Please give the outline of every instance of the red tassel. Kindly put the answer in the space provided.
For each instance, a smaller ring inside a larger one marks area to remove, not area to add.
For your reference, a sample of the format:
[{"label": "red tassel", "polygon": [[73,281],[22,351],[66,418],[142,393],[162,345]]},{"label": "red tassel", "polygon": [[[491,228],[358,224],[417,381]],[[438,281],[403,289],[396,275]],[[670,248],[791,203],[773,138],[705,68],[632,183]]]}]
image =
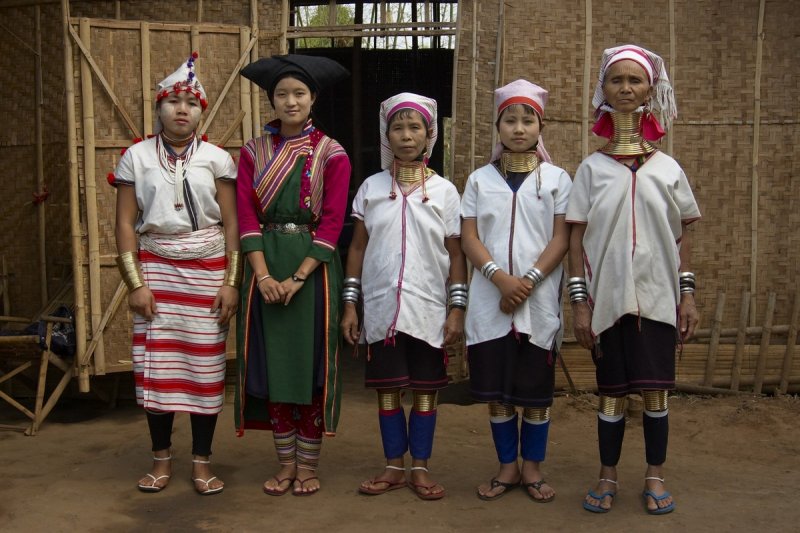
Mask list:
[{"label": "red tassel", "polygon": [[201,140],[204,142],[208,142],[208,135],[204,133],[204,134],[201,135]]},{"label": "red tassel", "polygon": [[122,148],[120,152],[120,156],[123,156],[127,150],[127,148]]},{"label": "red tassel", "polygon": [[35,206],[42,203],[49,197],[49,192],[45,184],[41,192],[33,192],[33,202]]},{"label": "red tassel", "polygon": [[192,57],[195,59],[196,59],[200,56],[199,55],[197,51],[193,51],[192,53]]},{"label": "red tassel", "polygon": [[143,139],[139,137],[137,137],[133,139],[133,144],[136,144],[142,141]]},{"label": "red tassel", "polygon": [[113,172],[109,172],[107,175],[107,180],[110,185],[114,186],[115,184],[115,175]]},{"label": "red tassel", "polygon": [[147,138],[150,139],[155,137],[157,135],[153,134],[147,134]]}]

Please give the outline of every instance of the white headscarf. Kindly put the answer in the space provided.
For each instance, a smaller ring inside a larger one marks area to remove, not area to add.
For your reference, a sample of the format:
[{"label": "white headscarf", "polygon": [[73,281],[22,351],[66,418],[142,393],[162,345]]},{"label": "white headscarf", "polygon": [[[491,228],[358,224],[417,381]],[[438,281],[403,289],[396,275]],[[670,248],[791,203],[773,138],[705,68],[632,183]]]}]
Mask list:
[{"label": "white headscarf", "polygon": [[400,110],[407,109],[419,112],[423,117],[427,126],[431,131],[423,158],[423,162],[427,165],[438,137],[437,118],[437,104],[434,99],[408,92],[404,92],[391,97],[381,103],[379,116],[380,124],[381,156],[381,168],[385,170],[391,168],[395,157],[386,134],[388,125],[392,117]]}]

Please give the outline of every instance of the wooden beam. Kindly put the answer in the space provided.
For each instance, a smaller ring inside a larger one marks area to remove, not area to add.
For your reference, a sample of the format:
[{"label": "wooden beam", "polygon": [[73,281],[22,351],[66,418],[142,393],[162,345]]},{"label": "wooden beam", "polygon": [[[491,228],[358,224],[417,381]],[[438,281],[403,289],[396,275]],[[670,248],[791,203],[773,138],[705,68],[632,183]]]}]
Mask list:
[{"label": "wooden beam", "polygon": [[759,353],[754,380],[754,392],[761,393],[769,348],[776,298],[776,294],[773,292],[769,294],[762,335]]},{"label": "wooden beam", "polygon": [[[43,132],[42,111],[44,103],[43,98],[42,63],[41,59],[42,47],[41,14],[40,6],[36,5],[34,10],[35,22],[35,54],[34,58],[35,78],[35,115],[36,171],[37,193],[43,193],[46,187],[44,175],[43,148]],[[46,306],[49,300],[48,291],[47,260],[46,247],[46,202],[42,201],[37,204],[38,249],[39,265],[40,299],[41,306]]]},{"label": "wooden beam", "polygon": [[118,286],[112,299],[96,329],[93,331],[92,340],[84,352],[78,355],[79,365],[88,365],[90,359],[98,345],[100,337],[102,339],[102,333],[105,329],[108,322],[116,313],[120,304],[127,293],[127,286],[121,281]]},{"label": "wooden beam", "polygon": [[250,55],[250,52],[258,41],[258,37],[253,37],[241,55],[226,83],[221,93],[218,97],[212,109],[204,123],[200,129],[199,134],[201,135],[205,133],[215,117],[235,79],[239,76],[239,72],[247,61]]},{"label": "wooden beam", "polygon": [[[96,329],[102,314],[102,285],[100,275],[100,248],[98,231],[99,223],[97,208],[97,193],[95,151],[95,120],[92,73],[87,60],[82,58],[80,66],[83,130],[84,194],[86,214],[86,228],[89,264],[89,294],[92,329]],[[91,27],[89,18],[81,18],[79,29],[81,38],[87,47],[91,46]],[[95,355],[95,367],[104,367],[104,346],[101,330],[98,348]],[[89,368],[82,364],[79,368],[79,377],[88,382]]]},{"label": "wooden beam", "polygon": [[591,68],[593,29],[592,0],[585,0],[585,28],[584,51],[583,85],[582,98],[581,131],[581,154],[582,160],[589,156],[589,136],[590,104],[592,99],[591,92]]},{"label": "wooden beam", "polygon": [[793,309],[789,325],[790,329],[788,335],[785,354],[783,361],[779,391],[782,394],[787,394],[789,379],[791,372],[794,354],[796,350],[796,341],[798,333],[798,320],[800,317],[800,290],[796,290],[794,299]]},{"label": "wooden beam", "polygon": [[[252,85],[250,81],[244,77],[240,75],[240,103],[244,116],[241,124],[242,128],[242,142],[245,143],[253,137],[252,122],[252,104],[251,89]],[[242,26],[240,36],[240,51],[244,52],[251,38],[251,28]]]},{"label": "wooden beam", "polygon": [[[759,159],[760,130],[762,58],[763,54],[765,0],[760,0],[756,37],[756,62],[754,86],[753,144],[751,162],[752,166],[751,183],[751,237],[750,280],[750,291],[754,298],[757,293],[758,255],[758,203],[760,198],[758,169]],[[751,304],[751,321],[755,321],[755,306]]]},{"label": "wooden beam", "polygon": [[736,345],[731,370],[731,381],[730,388],[733,390],[738,390],[741,376],[741,366],[746,338],[746,329],[749,318],[750,295],[749,291],[745,290],[742,293],[741,302],[739,324],[737,335]]},{"label": "wooden beam", "polygon": [[726,297],[726,293],[718,293],[716,310],[712,325],[712,329],[711,342],[706,363],[705,373],[703,385],[709,388],[712,384],[716,362],[716,358],[719,345],[721,327]]}]

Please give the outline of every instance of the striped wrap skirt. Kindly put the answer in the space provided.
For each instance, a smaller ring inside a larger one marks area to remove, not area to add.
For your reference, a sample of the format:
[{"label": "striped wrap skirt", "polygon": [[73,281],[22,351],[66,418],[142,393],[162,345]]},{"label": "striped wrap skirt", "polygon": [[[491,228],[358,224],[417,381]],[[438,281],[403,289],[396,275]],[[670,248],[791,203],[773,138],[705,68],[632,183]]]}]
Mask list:
[{"label": "striped wrap skirt", "polygon": [[220,413],[224,401],[225,353],[228,324],[218,324],[219,311],[212,313],[211,308],[224,279],[226,264],[224,239],[220,226],[188,233],[167,235],[151,233],[140,236],[139,255],[144,281],[154,295],[157,312],[155,318],[148,322],[139,314],[134,315],[132,354],[137,403],[151,411],[175,411],[207,415]]}]

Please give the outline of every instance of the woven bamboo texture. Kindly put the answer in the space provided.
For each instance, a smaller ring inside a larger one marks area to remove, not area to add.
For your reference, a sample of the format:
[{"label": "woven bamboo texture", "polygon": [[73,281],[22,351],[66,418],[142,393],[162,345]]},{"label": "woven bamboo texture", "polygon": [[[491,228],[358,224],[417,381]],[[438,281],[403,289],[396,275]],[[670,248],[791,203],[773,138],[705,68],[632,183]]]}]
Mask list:
[{"label": "woven bamboo texture", "polygon": [[[588,98],[593,90],[602,48],[632,41],[661,53],[672,72],[680,115],[672,132],[673,154],[688,174],[704,217],[693,229],[692,269],[698,274],[701,327],[708,327],[719,290],[734,296],[754,286],[753,323],[761,321],[769,291],[777,293],[774,323],[787,323],[800,263],[800,181],[793,178],[800,168],[800,86],[794,46],[798,14],[791,0],[766,1],[762,40],[757,215],[753,226],[752,194],[758,0],[734,0],[724,6],[710,0],[674,2],[674,40],[670,31],[670,2],[663,0],[634,4],[619,0],[593,1]],[[502,84],[522,76],[549,89],[544,138],[555,163],[573,175],[582,157],[585,49],[587,21],[585,0],[537,1],[534,12],[525,0],[506,0],[501,25],[499,0],[459,1],[460,16],[454,108],[454,182],[461,188],[469,172],[487,161],[492,139],[492,96],[496,75]],[[241,53],[239,27],[254,28],[248,0],[202,1],[182,0],[133,2],[70,2],[72,20],[91,18],[89,51],[139,130],[152,110],[143,108],[143,86],[148,91],[192,51],[192,27],[200,57],[197,69],[213,107]],[[0,103],[5,126],[0,133],[0,155],[8,177],[0,186],[6,208],[0,214],[0,244],[14,278],[10,289],[14,314],[32,315],[40,306],[36,210],[30,199],[36,190],[34,122],[34,7],[0,9],[6,30],[0,32]],[[63,46],[60,5],[44,4],[40,6],[43,55],[43,134],[45,179],[49,194],[46,205],[48,291],[53,294],[70,271],[69,191],[64,68],[59,56]],[[103,312],[107,307],[119,281],[112,261],[114,254],[114,192],[104,181],[133,135],[93,73],[97,223]],[[259,37],[257,55],[266,56],[280,51],[281,1],[257,1]],[[80,53],[75,45],[73,59],[83,245],[88,258]],[[129,341],[129,318],[124,306],[110,321],[105,340],[107,364],[126,364]],[[207,132],[213,143],[226,130],[241,108],[238,78],[233,84]],[[141,78],[141,32],[138,26],[108,27],[116,17],[123,22],[178,23],[182,28],[150,30],[150,75],[143,85]],[[726,306],[723,323],[736,325],[739,304]],[[234,155],[243,140],[240,126],[227,143]],[[262,93],[258,112],[262,123],[270,118],[268,102]],[[591,366],[574,370],[594,381]],[[690,367],[687,354],[679,364],[679,375]],[[589,151],[600,143],[589,136]],[[572,325],[566,308],[567,338]],[[589,360],[579,355],[570,366]],[[796,377],[800,363],[795,361],[791,374]],[[717,367],[728,364],[720,353]]]}]

